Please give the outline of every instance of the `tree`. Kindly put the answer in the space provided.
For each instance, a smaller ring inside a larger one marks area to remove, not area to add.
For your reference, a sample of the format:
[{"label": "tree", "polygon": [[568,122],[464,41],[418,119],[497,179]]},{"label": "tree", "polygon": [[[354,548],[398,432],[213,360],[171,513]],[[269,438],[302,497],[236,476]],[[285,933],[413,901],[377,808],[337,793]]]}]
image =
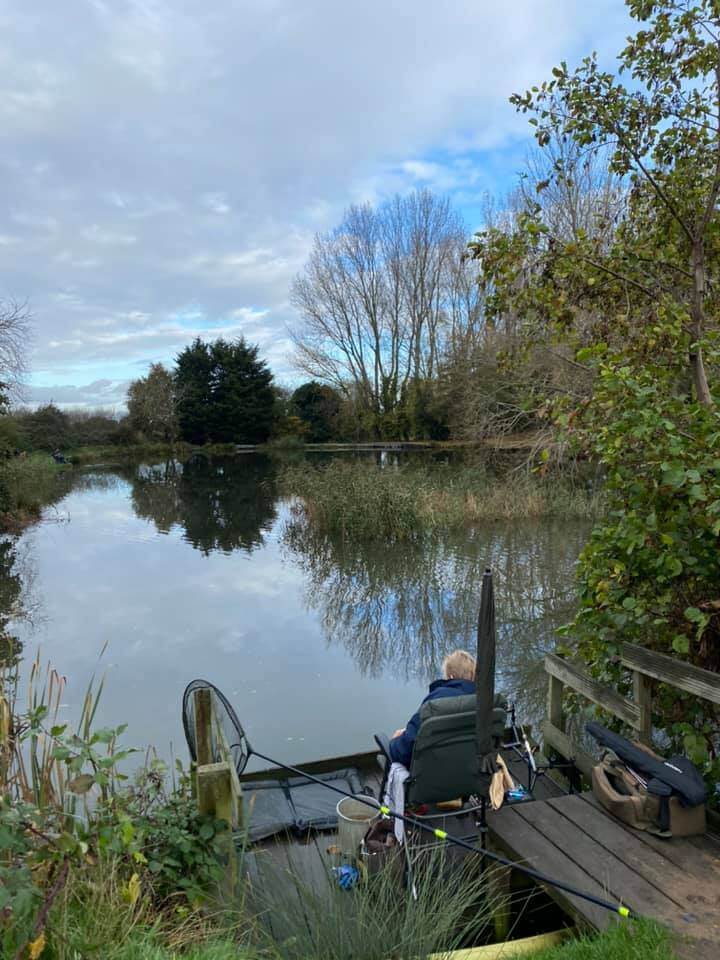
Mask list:
[{"label": "tree", "polygon": [[306,439],[311,442],[326,442],[337,438],[338,427],[337,423],[342,401],[338,392],[329,386],[315,381],[309,381],[296,389],[292,394],[291,403],[297,415],[307,426]]},{"label": "tree", "polygon": [[466,234],[464,224],[445,199],[424,190],[404,197],[398,195],[375,209],[369,205],[349,207],[338,229],[317,237],[306,268],[293,285],[292,300],[303,321],[292,333],[298,368],[329,384],[367,411],[376,433],[382,433],[384,423],[394,425],[394,415],[410,382],[435,378],[440,363],[446,339],[459,312],[473,312],[478,289],[468,282],[465,261]]},{"label": "tree", "polygon": [[19,419],[20,433],[31,449],[36,450],[53,451],[67,445],[71,437],[70,426],[70,419],[67,414],[51,402],[38,408],[33,412],[25,412]]},{"label": "tree", "polygon": [[184,531],[186,541],[206,555],[218,550],[228,553],[240,549],[250,552],[262,544],[276,517],[276,493],[273,474],[263,457],[240,461],[236,458],[212,459],[197,454],[180,467],[174,460],[139,473],[134,469],[131,474],[133,509],[137,515],[154,522],[160,532],[167,533],[175,524]]},{"label": "tree", "polygon": [[177,356],[175,377],[178,419],[182,438],[193,443],[217,442],[260,443],[267,439],[271,431],[275,402],[272,374],[263,360],[259,359],[259,348],[246,343],[243,337],[233,342],[220,339],[208,344],[198,338]]},{"label": "tree", "polygon": [[12,300],[0,299],[0,383],[8,399],[16,400],[22,395],[22,387],[27,370],[27,352],[31,334],[30,325],[31,317],[26,305]]},{"label": "tree", "polygon": [[[634,336],[660,315],[682,328],[689,379],[698,402],[709,407],[713,401],[703,357],[705,339],[720,306],[717,279],[720,226],[720,15],[716,0],[700,0],[695,5],[683,0],[628,0],[630,14],[646,23],[620,54],[620,71],[630,74],[634,84],[628,90],[615,75],[602,71],[593,55],[572,72],[565,63],[553,71],[553,79],[532,91],[512,98],[519,110],[531,113],[541,148],[557,137],[572,140],[582,151],[609,150],[611,171],[629,182],[628,207],[608,249],[582,233],[571,241],[553,234],[536,209],[529,212],[516,239],[515,267],[543,277],[545,298],[538,299],[537,284],[525,306],[534,317],[568,324],[580,308],[595,316],[597,331],[613,316],[616,337]],[[485,247],[484,256],[492,259],[492,250]],[[564,176],[561,166],[553,180]]]},{"label": "tree", "polygon": [[[480,261],[490,318],[512,312],[523,319],[523,330],[530,343],[552,343],[575,349],[568,362],[587,374],[588,389],[579,397],[567,391],[548,404],[564,442],[603,465],[608,515],[596,525],[578,564],[580,606],[567,631],[567,653],[579,654],[598,678],[615,681],[623,691],[627,682],[613,657],[623,640],[631,640],[714,671],[720,669],[720,606],[716,598],[720,575],[720,417],[717,385],[720,293],[720,8],[716,1],[629,0],[630,13],[644,24],[620,55],[621,69],[634,77],[630,91],[589,57],[572,73],[564,63],[553,71],[553,79],[514,100],[520,110],[532,112],[540,147],[565,136],[584,151],[609,150],[611,170],[628,184],[627,200],[611,231],[592,236],[583,230],[571,237],[554,232],[537,203],[525,210],[511,231],[488,230],[476,238],[473,251]],[[701,765],[713,786],[720,774],[720,721],[715,707],[661,687],[654,699],[654,726]],[[551,177],[568,176],[561,163]]]},{"label": "tree", "polygon": [[546,326],[537,319],[538,307],[527,287],[536,290],[540,273],[532,257],[522,257],[522,246],[516,262],[509,260],[529,214],[541,222],[554,242],[576,243],[581,237],[592,239],[599,249],[608,250],[625,207],[626,191],[620,179],[609,170],[607,151],[586,152],[565,136],[555,135],[546,145],[530,153],[516,189],[509,194],[502,206],[488,201],[484,214],[486,227],[481,239],[492,237],[494,247],[475,240],[472,245],[486,266],[495,248],[504,268],[511,266],[511,282],[505,285],[502,271],[483,270],[483,286],[478,321],[456,325],[442,364],[438,391],[448,411],[453,435],[473,440],[530,430],[541,447],[552,438],[547,418],[548,396],[572,394],[579,402],[587,395],[592,379],[588,371],[573,361],[569,338],[581,341],[591,317],[581,308],[574,313],[571,329],[553,341]]},{"label": "tree", "polygon": [[161,363],[153,363],[146,376],[132,382],[127,392],[128,414],[131,427],[150,440],[173,443],[177,440],[179,432],[178,420],[176,411],[175,378]]}]

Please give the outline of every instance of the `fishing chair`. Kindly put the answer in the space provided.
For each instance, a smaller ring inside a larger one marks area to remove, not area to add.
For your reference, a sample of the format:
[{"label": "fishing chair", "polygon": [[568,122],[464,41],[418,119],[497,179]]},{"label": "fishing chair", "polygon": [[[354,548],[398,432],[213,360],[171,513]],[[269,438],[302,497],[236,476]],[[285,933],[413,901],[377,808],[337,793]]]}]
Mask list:
[{"label": "fishing chair", "polygon": [[[481,849],[484,845],[484,835],[487,829],[485,817],[490,777],[479,769],[476,722],[476,699],[475,694],[427,701],[420,709],[420,725],[414,747],[408,778],[404,785],[404,811],[431,826],[446,829],[447,821],[472,820],[473,831],[462,839],[473,840],[479,836]],[[492,716],[492,735],[494,748],[499,750],[506,728],[508,707],[504,696],[497,694]],[[406,827],[406,861],[410,872],[417,851],[438,846],[435,842],[426,843],[427,832]],[[376,733],[375,738],[384,758],[384,773],[380,797],[385,794],[391,761],[389,737]]]}]

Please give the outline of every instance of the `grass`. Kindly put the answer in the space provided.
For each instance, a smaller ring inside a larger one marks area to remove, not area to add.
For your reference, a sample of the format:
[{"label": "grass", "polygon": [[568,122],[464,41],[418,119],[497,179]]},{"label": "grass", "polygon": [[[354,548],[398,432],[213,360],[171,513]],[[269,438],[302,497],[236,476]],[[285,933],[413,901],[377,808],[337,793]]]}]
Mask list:
[{"label": "grass", "polygon": [[[532,960],[675,960],[676,956],[672,948],[670,935],[660,926],[649,921],[635,921],[637,922],[619,924],[603,934],[591,937],[585,936],[562,945],[533,955]],[[508,949],[508,960],[512,959],[512,952]]]},{"label": "grass", "polygon": [[60,498],[65,491],[60,481],[66,468],[56,464],[48,454],[34,453],[28,456],[14,457],[3,462],[0,466],[0,487],[2,491],[4,513],[0,517],[0,528],[11,529],[16,525],[22,526],[26,522],[39,516],[42,508]]},{"label": "grass", "polygon": [[454,466],[450,464],[387,466],[357,461],[333,461],[326,466],[288,466],[281,475],[281,486],[285,493],[299,497],[298,509],[320,532],[339,532],[362,539],[408,539],[434,529],[465,528],[481,522],[525,518],[590,518],[599,514],[602,494],[582,483],[555,477],[546,479],[526,472],[513,471],[495,476],[482,467]]},{"label": "grass", "polygon": [[190,455],[194,449],[190,444],[181,443],[174,445],[156,442],[158,443],[128,444],[122,444],[102,446],[84,446],[71,451],[68,457],[74,465],[80,465],[93,464],[101,462],[122,462],[144,458],[155,458],[159,460],[175,456],[183,458]]}]

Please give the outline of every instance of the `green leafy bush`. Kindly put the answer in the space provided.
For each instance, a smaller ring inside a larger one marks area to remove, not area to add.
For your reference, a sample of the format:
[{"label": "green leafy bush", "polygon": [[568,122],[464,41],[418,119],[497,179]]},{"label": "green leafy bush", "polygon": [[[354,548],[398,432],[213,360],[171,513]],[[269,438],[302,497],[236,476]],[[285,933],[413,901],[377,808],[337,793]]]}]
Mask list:
[{"label": "green leafy bush", "polygon": [[170,915],[176,927],[192,927],[200,905],[211,901],[220,872],[225,824],[199,814],[190,789],[190,778],[179,768],[179,782],[168,785],[166,768],[158,762],[146,764],[130,786],[119,765],[134,751],[117,746],[125,727],[95,728],[95,720],[102,684],[88,687],[79,724],[74,730],[56,721],[65,681],[53,670],[42,671],[37,659],[30,670],[28,704],[25,712],[15,709],[16,670],[7,667],[0,696],[0,938],[4,957],[25,951],[32,942],[41,953],[46,942],[60,958],[102,954],[107,944],[120,944],[139,926],[166,925]]},{"label": "green leafy bush", "polygon": [[[720,418],[717,407],[698,404],[681,388],[682,358],[687,355],[687,338],[674,323],[665,327],[666,349],[651,363],[601,345],[579,352],[580,359],[597,367],[597,378],[593,398],[577,416],[559,416],[568,437],[598,459],[606,470],[607,515],[595,528],[579,560],[580,605],[576,618],[563,630],[597,677],[623,685],[623,675],[614,657],[623,641],[633,641],[713,671],[720,670]],[[720,779],[720,762],[717,757],[720,711],[709,703],[661,686],[654,700],[656,726],[703,768],[710,785]],[[711,363],[718,358],[710,343],[705,350]]]},{"label": "green leafy bush", "polygon": [[192,904],[202,902],[221,876],[219,836],[227,829],[223,822],[200,814],[192,794],[190,777],[179,767],[179,782],[172,789],[167,789],[167,771],[162,763],[156,761],[139,772],[134,786],[113,796],[98,816],[97,841],[99,849],[126,858],[129,864],[140,864],[141,872],[148,872],[154,900],[160,908],[172,897],[182,892]]}]

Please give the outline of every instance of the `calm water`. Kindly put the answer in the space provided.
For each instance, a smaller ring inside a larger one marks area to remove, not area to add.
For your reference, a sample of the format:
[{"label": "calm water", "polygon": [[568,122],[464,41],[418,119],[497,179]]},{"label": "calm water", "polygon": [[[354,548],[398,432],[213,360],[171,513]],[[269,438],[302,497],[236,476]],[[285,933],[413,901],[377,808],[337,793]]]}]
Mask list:
[{"label": "calm water", "polygon": [[495,570],[498,611],[498,684],[517,701],[520,716],[537,719],[545,695],[541,654],[553,645],[553,629],[566,619],[572,600],[573,564],[588,532],[585,524],[499,523],[415,544],[355,544],[319,537],[294,518],[291,503],[277,496],[274,462],[249,455],[230,459],[195,458],[188,463],[92,469],[72,474],[69,493],[17,543],[0,544],[0,563],[5,567],[0,605],[23,607],[29,616],[15,618],[12,631],[24,645],[25,663],[38,648],[68,679],[63,709],[67,718],[75,716],[92,671],[108,674],[98,719],[104,724],[130,723],[125,740],[135,746],[154,745],[160,754],[186,756],[180,721],[181,694],[188,681],[199,676],[213,681],[229,696],[256,747],[282,760],[299,761],[371,748],[374,730],[391,731],[407,721],[446,651],[458,646],[473,647],[481,574],[487,563]]}]

